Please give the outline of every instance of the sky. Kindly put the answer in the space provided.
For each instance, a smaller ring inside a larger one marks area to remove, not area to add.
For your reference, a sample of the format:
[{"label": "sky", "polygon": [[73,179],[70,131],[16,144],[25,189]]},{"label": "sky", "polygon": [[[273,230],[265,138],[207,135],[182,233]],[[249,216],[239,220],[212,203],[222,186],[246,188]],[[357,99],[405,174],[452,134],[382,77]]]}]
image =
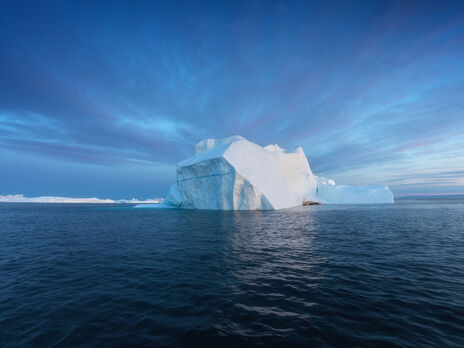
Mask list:
[{"label": "sky", "polygon": [[118,199],[136,197],[140,199],[165,196],[169,185],[175,181],[175,163],[193,154],[195,143],[206,138],[218,138],[238,134],[260,145],[276,144],[291,149],[302,145],[314,174],[333,178],[339,184],[387,184],[396,195],[454,193],[464,193],[464,1],[452,1],[199,1],[19,1],[1,0],[0,5],[0,194],[49,195],[79,197],[86,196]]}]

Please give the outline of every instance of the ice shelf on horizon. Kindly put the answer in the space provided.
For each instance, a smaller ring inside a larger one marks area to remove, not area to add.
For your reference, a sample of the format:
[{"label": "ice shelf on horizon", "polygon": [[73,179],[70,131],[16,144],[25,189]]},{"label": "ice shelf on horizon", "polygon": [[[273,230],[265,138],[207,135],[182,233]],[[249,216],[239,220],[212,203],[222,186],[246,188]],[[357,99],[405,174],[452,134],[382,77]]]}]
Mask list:
[{"label": "ice shelf on horizon", "polygon": [[30,197],[26,197],[22,194],[16,194],[12,195],[0,195],[0,203],[68,203],[109,204],[159,204],[164,200],[161,198],[156,198],[144,200],[136,199],[137,198],[129,199],[125,199],[115,200],[111,199],[89,198],[80,198],[64,197],[50,196]]},{"label": "ice shelf on horizon", "polygon": [[336,185],[333,180],[317,176],[312,173],[307,159],[301,147],[293,151],[284,150],[277,145],[262,147],[238,135],[221,139],[207,139],[196,144],[196,155],[177,163],[177,182],[171,186],[167,197],[159,207],[173,207],[189,209],[228,210],[268,210],[289,208],[303,205],[308,202],[329,203],[393,203],[393,195],[387,186],[358,186]]}]

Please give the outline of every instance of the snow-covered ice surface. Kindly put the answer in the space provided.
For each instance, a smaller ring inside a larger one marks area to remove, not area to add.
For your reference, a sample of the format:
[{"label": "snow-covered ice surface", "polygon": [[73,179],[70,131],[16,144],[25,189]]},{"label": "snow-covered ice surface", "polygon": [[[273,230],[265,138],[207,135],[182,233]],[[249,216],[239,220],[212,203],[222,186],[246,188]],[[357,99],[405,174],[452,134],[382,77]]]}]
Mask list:
[{"label": "snow-covered ice surface", "polygon": [[196,145],[195,155],[177,164],[177,182],[170,187],[168,195],[162,204],[155,207],[173,207],[191,209],[235,210],[268,210],[289,208],[302,205],[305,201],[325,203],[393,203],[393,195],[387,186],[354,186],[336,185],[333,180],[315,176],[312,172],[307,159],[301,147],[293,151],[284,150],[277,145],[262,147],[247,140],[240,136],[233,136],[228,138],[203,140]]},{"label": "snow-covered ice surface", "polygon": [[0,203],[89,203],[112,204],[116,203],[149,204],[159,204],[164,200],[161,198],[157,198],[145,200],[140,200],[135,198],[131,199],[111,200],[113,199],[86,198],[78,198],[62,197],[50,196],[30,197],[26,197],[21,194],[17,194],[13,195],[0,195]]}]

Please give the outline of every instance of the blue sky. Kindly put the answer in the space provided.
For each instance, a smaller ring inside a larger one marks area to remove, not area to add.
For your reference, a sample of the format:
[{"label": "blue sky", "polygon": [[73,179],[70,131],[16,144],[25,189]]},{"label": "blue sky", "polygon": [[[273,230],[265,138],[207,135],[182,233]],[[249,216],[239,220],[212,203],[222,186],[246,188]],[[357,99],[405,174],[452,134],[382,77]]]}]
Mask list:
[{"label": "blue sky", "polygon": [[302,145],[316,174],[334,178],[340,184],[388,184],[396,194],[464,192],[464,1],[296,1],[160,2],[6,1],[0,4],[0,194],[87,196],[119,198],[164,196],[170,183],[175,180],[175,163],[192,154],[194,144],[204,138],[216,138],[239,134],[261,145],[273,143],[290,148]]}]

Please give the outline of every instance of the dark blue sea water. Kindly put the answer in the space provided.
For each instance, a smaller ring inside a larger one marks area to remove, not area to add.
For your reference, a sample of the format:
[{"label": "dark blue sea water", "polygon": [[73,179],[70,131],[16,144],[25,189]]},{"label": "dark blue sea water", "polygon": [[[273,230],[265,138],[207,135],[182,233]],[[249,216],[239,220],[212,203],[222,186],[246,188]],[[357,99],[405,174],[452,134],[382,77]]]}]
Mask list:
[{"label": "dark blue sea water", "polygon": [[270,212],[221,212],[139,209],[117,206],[84,205],[0,204],[0,347],[99,346],[235,346],[258,345],[315,346],[464,346],[464,198],[400,200],[393,205],[335,205],[309,206],[291,210]]}]

